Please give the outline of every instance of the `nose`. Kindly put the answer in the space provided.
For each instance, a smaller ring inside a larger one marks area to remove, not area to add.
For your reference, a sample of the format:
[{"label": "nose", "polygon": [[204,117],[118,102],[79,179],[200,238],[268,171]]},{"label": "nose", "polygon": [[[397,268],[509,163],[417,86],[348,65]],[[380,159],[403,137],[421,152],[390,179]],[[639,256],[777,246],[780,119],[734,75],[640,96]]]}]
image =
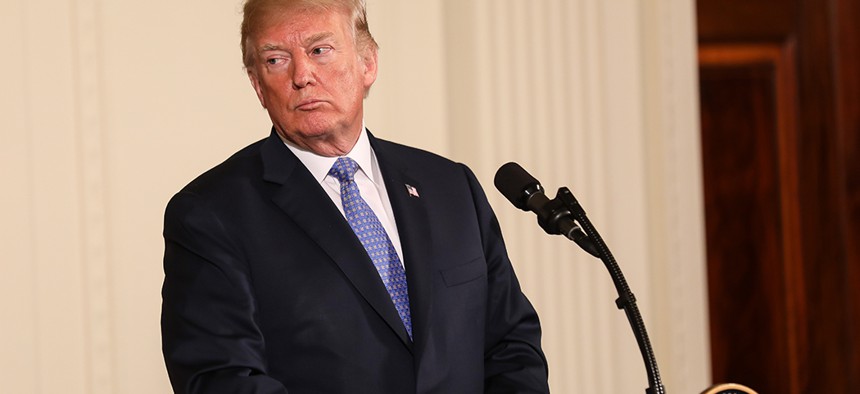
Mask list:
[{"label": "nose", "polygon": [[311,60],[305,56],[299,56],[293,59],[293,74],[292,81],[294,89],[301,89],[310,84],[315,84],[314,70],[314,66]]}]

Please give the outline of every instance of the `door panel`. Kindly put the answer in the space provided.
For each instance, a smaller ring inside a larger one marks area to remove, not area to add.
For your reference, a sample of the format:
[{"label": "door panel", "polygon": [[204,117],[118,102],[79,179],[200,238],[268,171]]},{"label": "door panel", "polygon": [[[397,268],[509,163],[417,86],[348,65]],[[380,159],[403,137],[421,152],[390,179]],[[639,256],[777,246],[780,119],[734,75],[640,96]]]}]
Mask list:
[{"label": "door panel", "polygon": [[860,123],[860,11],[859,0],[697,0],[702,135],[713,372],[714,381],[733,381],[746,384],[763,393],[860,393],[860,265],[860,171],[858,164]]}]

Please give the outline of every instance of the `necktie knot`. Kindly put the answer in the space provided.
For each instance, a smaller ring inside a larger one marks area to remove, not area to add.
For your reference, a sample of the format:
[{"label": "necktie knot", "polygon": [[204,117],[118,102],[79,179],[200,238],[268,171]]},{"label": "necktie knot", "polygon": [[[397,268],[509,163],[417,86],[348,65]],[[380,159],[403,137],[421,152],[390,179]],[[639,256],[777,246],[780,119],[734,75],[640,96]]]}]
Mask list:
[{"label": "necktie knot", "polygon": [[342,184],[352,181],[358,168],[358,163],[348,157],[339,157],[330,170],[328,174],[336,178]]}]

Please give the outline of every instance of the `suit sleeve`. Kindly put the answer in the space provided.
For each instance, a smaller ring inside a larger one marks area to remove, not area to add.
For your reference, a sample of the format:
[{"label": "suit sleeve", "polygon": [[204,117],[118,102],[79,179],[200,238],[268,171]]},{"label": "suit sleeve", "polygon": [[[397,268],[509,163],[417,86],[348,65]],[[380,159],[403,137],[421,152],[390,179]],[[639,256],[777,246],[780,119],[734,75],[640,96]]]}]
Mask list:
[{"label": "suit sleeve", "polygon": [[488,267],[488,301],[485,340],[485,393],[548,393],[548,366],[540,345],[541,335],[540,324],[536,312],[521,290],[506,250],[498,221],[473,173],[464,166],[464,170],[470,185],[482,234],[482,243]]},{"label": "suit sleeve", "polygon": [[207,207],[200,197],[188,192],[180,192],[169,203],[166,211],[164,232],[165,244],[164,266],[165,276],[162,292],[162,328],[163,352],[171,383],[176,393],[233,393],[284,394],[288,391],[281,383],[267,376],[263,337],[255,321],[256,308],[246,264],[240,247],[219,219],[218,214]]}]

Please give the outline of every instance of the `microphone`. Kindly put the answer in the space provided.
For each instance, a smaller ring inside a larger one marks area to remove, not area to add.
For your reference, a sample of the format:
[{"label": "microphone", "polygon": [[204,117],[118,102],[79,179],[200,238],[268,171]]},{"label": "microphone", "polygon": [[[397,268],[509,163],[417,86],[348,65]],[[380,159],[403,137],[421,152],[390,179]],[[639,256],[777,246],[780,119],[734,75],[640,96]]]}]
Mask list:
[{"label": "microphone", "polygon": [[538,217],[538,223],[549,234],[561,234],[574,241],[583,249],[603,261],[614,283],[619,296],[615,303],[618,308],[624,310],[632,329],[644,361],[650,387],[646,389],[646,394],[665,394],[665,389],[661,381],[656,359],[634,296],[616,261],[597,231],[586,216],[585,211],[566,187],[559,188],[556,198],[550,200],[544,195],[544,190],[539,181],[514,162],[510,162],[500,167],[494,178],[495,186],[513,205],[522,210],[534,212]]},{"label": "microphone", "polygon": [[494,183],[497,189],[516,207],[524,211],[533,211],[536,209],[540,209],[549,201],[544,194],[544,190],[539,181],[532,176],[518,164],[514,162],[509,162],[500,167],[496,173],[494,179]]},{"label": "microphone", "polygon": [[528,172],[515,162],[509,162],[500,167],[494,178],[494,183],[497,189],[516,207],[524,211],[533,211],[538,217],[538,223],[549,234],[553,235],[560,234],[575,242],[583,249],[594,256],[600,258],[597,249],[573,218],[570,210],[565,202],[571,201],[575,202],[571,193],[565,188],[560,188],[557,199],[549,200],[544,193],[544,190],[539,181],[532,176]]}]

